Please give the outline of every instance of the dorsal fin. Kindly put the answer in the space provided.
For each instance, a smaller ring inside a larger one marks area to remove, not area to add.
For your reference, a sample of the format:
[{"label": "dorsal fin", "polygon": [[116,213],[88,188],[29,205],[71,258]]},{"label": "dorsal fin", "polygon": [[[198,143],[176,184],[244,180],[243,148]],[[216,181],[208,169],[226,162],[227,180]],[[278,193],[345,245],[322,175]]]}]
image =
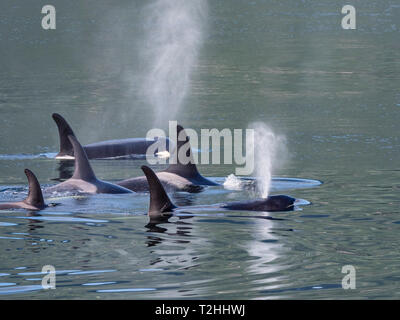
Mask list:
[{"label": "dorsal fin", "polygon": [[[179,159],[179,152],[182,146],[189,142],[189,138],[181,125],[177,125],[177,145],[174,151],[176,163],[170,164],[166,170],[163,171],[167,172],[174,173],[187,178],[196,177],[200,176],[200,175],[194,162],[191,147],[187,150],[186,155],[188,159],[190,159],[189,163],[185,164],[182,164]],[[185,141],[180,141],[179,138],[180,134],[185,137]]]},{"label": "dorsal fin", "polygon": [[176,206],[172,203],[167,194],[165,190],[157,176],[152,169],[146,166],[141,167],[147,179],[149,185],[150,197],[149,216],[152,217],[159,215],[165,212],[171,212]]},{"label": "dorsal fin", "polygon": [[[193,183],[197,185],[208,185],[213,186],[218,184],[202,176],[199,172],[194,161],[192,150],[190,144],[188,149],[186,144],[186,147],[181,151],[180,150],[185,144],[189,143],[190,137],[186,133],[184,129],[181,125],[177,125],[177,145],[174,150],[174,154],[170,157],[177,163],[172,163],[163,171],[175,174],[190,180]],[[186,158],[190,160],[187,164],[183,164],[179,159],[179,153],[184,151],[186,148]],[[181,134],[181,138],[185,137],[184,141],[180,141],[179,136]]]},{"label": "dorsal fin", "polygon": [[72,156],[74,155],[73,151],[73,147],[71,143],[68,138],[68,135],[76,136],[75,135],[73,131],[65,119],[60,115],[56,113],[53,113],[52,116],[53,119],[56,123],[58,128],[60,144],[60,150],[56,157],[65,156]]},{"label": "dorsal fin", "polygon": [[38,208],[42,208],[45,207],[45,203],[43,197],[40,185],[36,177],[29,169],[25,169],[25,171],[24,171],[26,175],[28,180],[29,190],[28,196],[23,202]]},{"label": "dorsal fin", "polygon": [[93,181],[97,179],[90,164],[85,151],[75,136],[71,135],[68,135],[68,138],[71,143],[73,147],[73,151],[75,156],[75,169],[73,174],[72,179],[80,179],[86,181]]}]

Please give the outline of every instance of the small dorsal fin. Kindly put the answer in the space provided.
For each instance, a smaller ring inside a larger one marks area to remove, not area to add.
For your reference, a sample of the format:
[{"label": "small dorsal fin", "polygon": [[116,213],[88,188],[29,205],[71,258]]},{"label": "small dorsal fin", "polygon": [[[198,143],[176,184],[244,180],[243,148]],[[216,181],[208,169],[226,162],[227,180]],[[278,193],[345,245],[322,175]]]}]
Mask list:
[{"label": "small dorsal fin", "polygon": [[60,144],[60,150],[56,157],[65,156],[72,156],[74,155],[73,151],[73,147],[71,143],[68,138],[68,135],[76,136],[75,135],[73,131],[65,119],[60,115],[56,113],[53,113],[52,116],[53,119],[56,123],[58,128]]},{"label": "small dorsal fin", "polygon": [[[179,152],[182,146],[189,142],[189,138],[181,125],[177,125],[177,145],[174,151],[175,153],[175,158],[176,162],[169,165],[167,169],[163,170],[166,172],[174,173],[187,178],[200,176],[200,175],[194,162],[193,156],[192,152],[191,147],[187,150],[186,157],[191,160],[186,164],[182,164],[179,159]],[[179,138],[180,134],[185,137],[185,141],[180,141]],[[181,134],[182,130],[184,132]]]},{"label": "small dorsal fin", "polygon": [[71,143],[73,147],[73,151],[75,156],[75,169],[73,174],[72,179],[80,179],[86,181],[93,181],[97,179],[90,164],[85,151],[75,136],[71,135],[68,135],[68,138]]},{"label": "small dorsal fin", "polygon": [[159,215],[165,212],[171,212],[176,206],[172,203],[167,194],[165,190],[157,176],[152,169],[146,166],[141,167],[147,179],[149,185],[150,197],[149,216],[152,217]]},{"label": "small dorsal fin", "polygon": [[38,208],[42,208],[45,207],[45,203],[43,197],[40,185],[36,177],[29,169],[25,169],[25,171],[24,171],[26,175],[28,180],[29,190],[28,196],[23,202],[30,205]]}]

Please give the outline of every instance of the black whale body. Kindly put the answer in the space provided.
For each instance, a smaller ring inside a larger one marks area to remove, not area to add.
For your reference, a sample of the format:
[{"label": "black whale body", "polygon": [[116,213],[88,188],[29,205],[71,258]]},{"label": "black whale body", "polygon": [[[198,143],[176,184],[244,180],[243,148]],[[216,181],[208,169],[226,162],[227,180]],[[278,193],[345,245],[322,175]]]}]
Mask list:
[{"label": "black whale body", "polygon": [[261,199],[246,201],[231,202],[221,205],[221,208],[232,210],[255,211],[265,211],[269,212],[280,211],[293,211],[294,207],[294,203],[296,199],[286,195],[273,195],[263,199]]},{"label": "black whale body", "polygon": [[128,193],[133,193],[132,191],[121,186],[104,181],[97,178],[91,166],[85,151],[75,136],[71,135],[67,135],[73,148],[75,157],[74,163],[75,167],[73,176],[67,180],[56,185],[45,189],[45,193],[62,192],[74,192],[94,194],[99,193],[115,194]]},{"label": "black whale body", "polygon": [[[204,186],[216,186],[218,184],[202,176],[199,172],[194,161],[188,135],[187,135],[182,126],[177,125],[177,132],[176,137],[183,137],[181,142],[178,138],[176,149],[175,147],[172,157],[170,159],[175,158],[177,163],[172,163],[164,170],[156,172],[158,178],[167,191],[174,191],[199,192],[203,190]],[[117,184],[133,191],[138,192],[149,191],[149,185],[145,176],[136,177],[127,179],[117,182]],[[186,154],[189,160],[188,163],[182,163],[177,155],[179,155],[182,147],[188,147]]]},{"label": "black whale body", "polygon": [[[172,203],[159,179],[152,169],[146,166],[141,166],[142,169],[148,181],[150,193],[150,203],[148,213],[151,221],[159,221],[168,220],[174,211],[185,209],[190,209],[190,207],[177,207]],[[277,211],[290,211],[294,210],[294,204],[297,199],[284,195],[273,195],[264,199],[260,199],[237,202],[232,202],[216,205],[217,208],[229,210],[258,211],[272,212]],[[197,205],[196,208],[200,208]]]},{"label": "black whale body", "polygon": [[[155,150],[158,152],[167,151],[172,147],[171,142],[168,138],[163,138],[158,138],[153,139],[139,138],[133,138],[110,140],[98,142],[86,145],[83,146],[88,159],[95,159],[114,158],[133,155],[146,155],[147,149],[156,142],[160,142],[160,145],[164,145],[161,142],[165,143],[166,150]],[[60,151],[55,157],[59,159],[67,159],[74,156],[73,147],[68,138],[68,135],[76,136],[66,120],[60,115],[53,112],[52,117],[57,125],[59,134],[60,144]]]}]

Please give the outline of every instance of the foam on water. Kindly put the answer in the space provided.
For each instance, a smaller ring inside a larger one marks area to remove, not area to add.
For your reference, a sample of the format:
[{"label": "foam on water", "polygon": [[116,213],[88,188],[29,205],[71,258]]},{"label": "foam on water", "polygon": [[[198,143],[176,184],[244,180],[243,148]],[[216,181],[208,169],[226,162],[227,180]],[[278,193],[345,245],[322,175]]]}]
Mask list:
[{"label": "foam on water", "polygon": [[223,184],[224,188],[230,190],[242,190],[243,184],[243,180],[242,180],[234,175],[235,174],[230,174],[230,175],[226,177],[225,181]]},{"label": "foam on water", "polygon": [[[298,189],[310,188],[317,187],[323,183],[320,181],[311,179],[291,178],[275,177],[271,179],[269,189],[271,191],[281,191],[285,190]],[[233,174],[228,175],[223,183],[224,188],[228,190],[245,190],[249,189],[251,190],[257,188],[257,184],[260,184],[260,179],[253,177],[239,178]]]}]

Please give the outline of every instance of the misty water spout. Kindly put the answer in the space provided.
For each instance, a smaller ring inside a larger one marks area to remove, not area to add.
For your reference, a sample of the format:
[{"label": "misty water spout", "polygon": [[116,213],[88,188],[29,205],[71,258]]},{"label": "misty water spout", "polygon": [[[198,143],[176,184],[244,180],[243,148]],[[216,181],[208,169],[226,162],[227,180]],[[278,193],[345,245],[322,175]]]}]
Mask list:
[{"label": "misty water spout", "polygon": [[272,173],[277,169],[282,166],[285,161],[287,160],[288,156],[285,137],[274,133],[267,125],[261,122],[251,123],[250,128],[254,129],[254,149],[255,173],[257,180],[256,190],[259,196],[266,198],[269,194],[271,186]]},{"label": "misty water spout", "polygon": [[145,65],[145,76],[142,89],[145,98],[154,109],[155,126],[160,126],[168,120],[176,120],[176,116],[184,101],[190,87],[190,76],[197,59],[202,41],[207,9],[207,0],[156,0],[146,7],[144,11],[146,18],[146,28],[145,41],[142,52]]}]

